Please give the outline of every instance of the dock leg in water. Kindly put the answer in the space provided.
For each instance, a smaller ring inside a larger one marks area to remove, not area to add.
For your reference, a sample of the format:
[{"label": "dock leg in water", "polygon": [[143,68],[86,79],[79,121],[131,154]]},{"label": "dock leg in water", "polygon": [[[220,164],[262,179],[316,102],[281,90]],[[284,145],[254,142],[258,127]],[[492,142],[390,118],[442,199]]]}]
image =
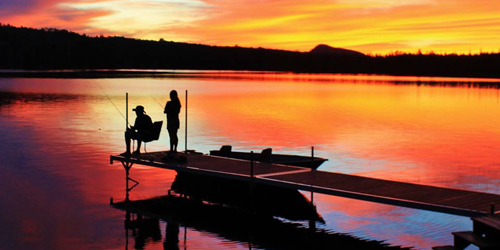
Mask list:
[{"label": "dock leg in water", "polygon": [[[133,164],[134,163],[127,162],[123,162],[122,160],[122,165],[124,166],[126,173],[126,196],[125,201],[128,202],[129,202],[129,192],[139,184],[139,182],[138,182],[133,179],[129,177],[130,173],[130,169],[132,168]],[[131,187],[129,187],[129,181],[135,182],[133,183],[135,184]]]},{"label": "dock leg in water", "polygon": [[179,248],[179,236],[180,228],[178,223],[173,221],[168,221],[165,230],[165,232],[164,249],[171,250],[178,250]]},{"label": "dock leg in water", "polygon": [[314,192],[311,192],[311,210],[309,223],[309,227],[311,231],[311,232],[315,232],[316,228],[316,215],[317,213],[316,208],[314,204]]},{"label": "dock leg in water", "polygon": [[250,164],[250,205],[252,216],[255,215],[254,198],[255,185],[254,182],[254,160],[253,151],[251,151],[250,158],[251,159]]}]

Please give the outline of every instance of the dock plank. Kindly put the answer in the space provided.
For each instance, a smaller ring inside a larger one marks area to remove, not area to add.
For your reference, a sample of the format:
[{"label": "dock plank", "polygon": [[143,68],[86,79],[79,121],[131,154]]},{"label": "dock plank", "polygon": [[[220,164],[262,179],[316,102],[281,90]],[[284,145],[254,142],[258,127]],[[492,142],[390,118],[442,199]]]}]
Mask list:
[{"label": "dock plank", "polygon": [[[491,203],[500,204],[500,195],[469,191],[416,184],[377,179],[373,178],[350,175],[347,177],[343,174],[319,171],[305,173],[276,176],[271,177],[275,180],[332,189],[336,189],[348,191],[366,195],[376,196],[404,200],[414,202],[418,207],[418,203],[437,206],[454,208],[474,211],[482,213],[487,213]],[[374,189],[372,190],[364,188],[360,189],[355,185],[338,185],[334,180],[338,178],[344,179],[349,178],[353,183],[362,182],[370,182]],[[478,201],[471,205],[470,200]],[[385,188],[376,188],[381,186]]]},{"label": "dock plank", "polygon": [[[323,171],[299,171],[305,168],[267,163],[253,162],[254,182],[265,184],[285,187],[350,198],[381,203],[467,216],[487,215],[490,211],[491,204],[497,204],[496,211],[500,210],[500,195],[494,194],[401,182]],[[165,152],[152,152],[135,156],[128,157],[118,156],[111,156],[111,160],[131,163],[180,171],[210,175],[226,178],[250,181],[251,161],[233,159],[222,157],[205,155],[197,153],[179,154],[175,157],[170,156]],[[184,157],[184,161],[179,161],[180,156]]]}]

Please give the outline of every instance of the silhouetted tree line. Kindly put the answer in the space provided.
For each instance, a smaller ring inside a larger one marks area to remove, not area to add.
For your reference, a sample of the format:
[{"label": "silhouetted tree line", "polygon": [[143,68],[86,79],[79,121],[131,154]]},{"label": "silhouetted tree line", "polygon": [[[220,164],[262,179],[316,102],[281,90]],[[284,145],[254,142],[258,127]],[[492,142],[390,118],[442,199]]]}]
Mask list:
[{"label": "silhouetted tree line", "polygon": [[333,50],[329,53],[312,53],[258,48],[226,47],[173,42],[161,39],[157,41],[132,39],[121,37],[87,36],[64,30],[48,28],[38,29],[0,25],[0,68],[5,69],[169,69],[202,69],[286,71],[318,73],[358,73],[402,75],[453,76],[500,77],[500,54],[495,53],[475,55],[397,54],[385,56],[367,56],[355,53],[349,54],[337,53]]}]

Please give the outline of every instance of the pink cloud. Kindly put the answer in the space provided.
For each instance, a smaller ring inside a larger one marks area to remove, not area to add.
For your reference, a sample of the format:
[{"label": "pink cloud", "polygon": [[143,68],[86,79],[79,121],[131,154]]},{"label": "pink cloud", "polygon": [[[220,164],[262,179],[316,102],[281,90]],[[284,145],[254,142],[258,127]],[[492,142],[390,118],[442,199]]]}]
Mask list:
[{"label": "pink cloud", "polygon": [[[0,13],[2,17],[2,23],[11,24],[17,26],[21,26],[39,28],[50,27],[62,29],[66,29],[77,32],[91,34],[89,35],[102,34],[111,35],[116,33],[109,30],[96,28],[89,25],[94,18],[113,14],[113,11],[102,9],[96,9],[82,10],[60,5],[63,4],[71,3],[66,0],[50,0],[46,1],[36,0],[22,0],[19,2],[16,0],[16,4],[6,5],[4,11]],[[81,2],[81,0],[74,0],[73,3]]]}]

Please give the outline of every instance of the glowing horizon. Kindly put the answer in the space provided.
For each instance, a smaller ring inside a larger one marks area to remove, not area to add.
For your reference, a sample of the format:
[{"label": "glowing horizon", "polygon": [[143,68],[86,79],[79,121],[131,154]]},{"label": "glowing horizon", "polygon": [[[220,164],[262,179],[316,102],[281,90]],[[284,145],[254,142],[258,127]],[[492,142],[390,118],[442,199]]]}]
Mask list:
[{"label": "glowing horizon", "polygon": [[397,51],[414,53],[420,50],[425,53],[431,52],[442,53],[459,53],[500,52],[500,26],[500,2],[493,0],[415,0],[402,1],[382,0],[313,0],[309,1],[289,0],[264,0],[260,1],[240,0],[231,1],[223,0],[145,0],[138,1],[121,0],[19,0],[0,2],[0,23],[37,28],[52,27],[92,35],[114,35],[140,39],[174,41],[223,46],[261,47],[297,51],[309,51],[317,45],[322,44],[374,54],[385,54]]}]

